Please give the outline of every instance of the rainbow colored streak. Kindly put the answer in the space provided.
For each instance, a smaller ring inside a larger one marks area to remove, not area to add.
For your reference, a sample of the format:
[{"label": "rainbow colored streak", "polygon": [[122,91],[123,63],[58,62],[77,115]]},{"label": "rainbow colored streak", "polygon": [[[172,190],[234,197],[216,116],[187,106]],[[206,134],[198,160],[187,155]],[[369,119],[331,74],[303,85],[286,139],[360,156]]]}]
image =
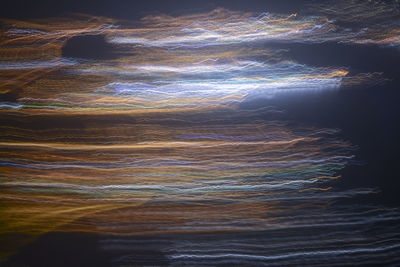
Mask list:
[{"label": "rainbow colored streak", "polygon": [[[145,131],[140,135],[123,140],[111,133],[103,137],[100,128],[86,128],[94,140],[90,141],[81,133],[79,142],[0,142],[2,158],[0,165],[4,177],[1,183],[1,197],[4,204],[2,233],[30,233],[35,235],[54,230],[71,231],[84,231],[130,235],[149,233],[168,233],[218,231],[265,230],[277,223],[274,214],[282,212],[281,202],[320,198],[319,206],[333,198],[340,197],[341,193],[331,195],[329,181],[338,179],[337,173],[353,158],[349,144],[332,138],[336,131],[305,129],[290,129],[278,122],[244,124],[240,125],[218,124],[209,121],[190,126],[158,126],[150,121],[143,125],[114,125],[113,130],[118,134],[130,128]],[[45,133],[47,137],[55,140],[63,137],[63,131],[56,130]],[[14,137],[23,138],[25,129],[7,129]],[[84,225],[77,219],[84,220]]]}]

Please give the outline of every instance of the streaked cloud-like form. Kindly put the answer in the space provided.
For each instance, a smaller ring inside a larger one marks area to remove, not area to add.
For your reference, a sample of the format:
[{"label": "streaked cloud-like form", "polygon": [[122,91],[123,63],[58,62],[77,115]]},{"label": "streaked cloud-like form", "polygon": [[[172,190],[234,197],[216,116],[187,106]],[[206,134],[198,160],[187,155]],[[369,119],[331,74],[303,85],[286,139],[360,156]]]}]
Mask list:
[{"label": "streaked cloud-like form", "polygon": [[[399,45],[399,34],[400,22],[398,18],[399,12],[398,3],[386,4],[380,1],[337,1],[326,4],[314,4],[313,9],[318,15],[283,15],[267,13],[256,14],[236,12],[222,9],[218,9],[206,14],[183,16],[178,18],[167,16],[149,16],[142,19],[145,29],[121,29],[110,36],[110,42],[118,44],[127,44],[144,46],[167,47],[171,48],[184,47],[196,48],[211,45],[225,45],[242,43],[265,42],[293,42],[316,43],[331,41],[335,42],[368,43],[395,45]],[[357,23],[366,23],[369,27],[357,28],[343,27],[338,21],[351,21]],[[371,18],[386,19],[381,23],[367,23]]]},{"label": "streaked cloud-like form", "polygon": [[[25,233],[40,234],[64,225],[68,231],[82,231],[80,223],[73,220],[85,217],[88,232],[131,234],[158,232],[227,231],[258,229],[263,230],[269,229],[274,222],[273,215],[282,209],[280,202],[306,198],[319,199],[341,197],[342,192],[330,193],[329,182],[339,178],[338,172],[353,159],[351,146],[345,142],[333,139],[334,131],[327,129],[291,129],[278,122],[213,125],[213,121],[204,120],[197,126],[157,126],[148,121],[141,125],[114,125],[113,132],[119,133],[141,128],[142,134],[122,139],[110,133],[104,137],[101,128],[88,128],[80,134],[75,134],[76,142],[57,142],[57,138],[64,138],[65,130],[48,130],[46,136],[53,139],[46,142],[37,141],[25,135],[26,129],[3,128],[3,132],[8,133],[10,139],[18,138],[22,141],[0,142],[2,157],[0,164],[4,177],[1,182],[1,199],[4,204],[2,233]],[[165,218],[162,211],[147,212],[146,204],[149,200],[170,214],[170,219]],[[131,214],[123,218],[117,215],[125,209]],[[92,140],[85,138],[85,132],[90,133]],[[246,205],[247,211],[239,211]],[[134,217],[134,225],[128,222]],[[143,207],[136,211],[137,206]]]},{"label": "streaked cloud-like form", "polygon": [[[347,68],[320,68],[305,66],[284,58],[284,51],[274,48],[263,48],[260,44],[273,42],[306,42],[310,43],[333,42],[370,43],[396,45],[398,36],[397,22],[375,24],[367,29],[349,29],[334,23],[343,19],[339,9],[328,9],[323,5],[314,7],[322,15],[283,15],[266,13],[256,14],[217,9],[209,13],[176,17],[162,15],[145,17],[133,27],[118,26],[118,21],[97,17],[88,20],[84,16],[77,17],[74,23],[62,23],[69,20],[57,20],[38,23],[30,23],[5,20],[4,24],[10,27],[3,33],[6,39],[1,42],[1,52],[8,58],[0,63],[0,71],[3,82],[1,92],[19,91],[17,103],[1,103],[2,108],[29,109],[33,112],[53,112],[93,113],[126,112],[130,113],[203,108],[238,103],[250,96],[271,97],[280,92],[339,88],[345,76],[347,85],[367,80],[359,77],[347,77]],[[70,37],[86,34],[103,34],[121,56],[115,59],[92,62],[61,57],[61,48]],[[357,21],[373,16],[365,3],[357,2],[356,14],[351,15],[353,8],[343,8],[345,16]],[[380,16],[389,12],[387,6],[381,6],[376,15]]]},{"label": "streaked cloud-like form", "polygon": [[[81,25],[82,29],[66,29],[49,26],[48,33],[31,29],[22,31],[12,30],[6,32],[12,39],[3,42],[5,53],[13,53],[15,46],[9,51],[7,44],[13,43],[19,47],[18,54],[27,49],[27,53],[44,53],[50,59],[42,60],[31,54],[29,61],[7,61],[0,64],[0,69],[7,80],[2,89],[4,93],[24,87],[17,104],[3,103],[2,107],[17,109],[16,107],[40,113],[68,112],[77,113],[126,113],[172,111],[180,109],[197,109],[239,103],[249,96],[270,97],[280,92],[291,91],[332,89],[340,86],[342,78],[349,72],[345,69],[333,68],[318,68],[302,65],[289,60],[282,60],[282,51],[255,47],[244,48],[236,45],[225,45],[216,49],[209,47],[198,48],[194,55],[191,49],[170,50],[154,47],[144,47],[128,50],[122,45],[114,48],[125,56],[113,60],[90,62],[84,60],[55,57],[61,52],[54,52],[53,58],[45,53],[42,48],[53,42],[60,51],[64,41],[78,34],[105,34],[109,38],[115,34],[125,33],[127,30],[104,24],[107,20],[98,19],[98,25]],[[45,44],[36,46],[38,51],[32,50],[28,42]],[[224,14],[229,11],[220,10],[215,12]],[[260,56],[265,57],[263,61],[258,60]],[[46,75],[53,70],[53,75]]]},{"label": "streaked cloud-like form", "polygon": [[[294,127],[275,120],[246,122],[240,112],[236,114],[196,114],[197,122],[175,119],[162,126],[163,118],[158,119],[145,116],[134,124],[115,123],[95,124],[82,130],[50,128],[42,131],[11,127],[1,127],[9,140],[0,143],[2,174],[0,197],[3,205],[1,234],[8,236],[12,234],[28,235],[26,242],[32,242],[32,238],[50,231],[100,233],[103,237],[100,244],[103,250],[116,252],[115,265],[132,264],[138,260],[138,255],[132,252],[139,247],[151,250],[158,247],[176,265],[228,263],[233,264],[290,264],[299,260],[303,262],[324,262],[327,256],[333,257],[338,264],[345,262],[348,257],[359,262],[384,259],[398,251],[399,245],[390,230],[368,236],[371,224],[389,223],[396,225],[400,218],[399,210],[353,203],[353,199],[375,194],[376,190],[368,188],[334,189],[341,171],[346,165],[360,163],[353,156],[355,147],[336,137],[338,130]],[[141,237],[148,235],[154,236],[148,240]],[[274,115],[269,110],[263,115]],[[182,122],[174,126],[174,120]],[[200,242],[195,238],[202,235]]]}]

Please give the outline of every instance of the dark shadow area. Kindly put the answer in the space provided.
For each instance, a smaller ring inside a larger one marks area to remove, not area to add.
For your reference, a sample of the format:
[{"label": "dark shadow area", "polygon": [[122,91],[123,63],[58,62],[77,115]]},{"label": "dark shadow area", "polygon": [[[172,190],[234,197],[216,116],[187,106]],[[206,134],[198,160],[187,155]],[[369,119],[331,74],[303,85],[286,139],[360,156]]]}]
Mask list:
[{"label": "dark shadow area", "polygon": [[79,267],[92,267],[124,266],[124,263],[114,261],[122,255],[127,254],[130,256],[130,266],[161,266],[168,265],[168,260],[161,252],[139,247],[131,248],[130,251],[108,250],[102,249],[99,241],[102,237],[99,235],[85,233],[63,232],[55,232],[42,235],[36,241],[25,247],[17,254],[10,259],[4,266],[21,267],[29,266],[30,267],[70,267],[74,266]]},{"label": "dark shadow area", "polygon": [[17,100],[19,96],[20,91],[23,91],[21,90],[15,90],[5,93],[0,93],[0,102],[6,102],[15,103]]},{"label": "dark shadow area", "polygon": [[386,82],[372,86],[368,82],[355,87],[343,87],[337,90],[330,91],[308,92],[278,95],[272,99],[256,100],[243,105],[257,107],[272,105],[286,111],[280,119],[290,121],[298,124],[309,125],[319,128],[324,127],[341,129],[340,137],[357,146],[356,154],[357,158],[365,163],[361,166],[349,166],[342,171],[343,178],[337,181],[337,187],[344,190],[356,187],[375,187],[380,189],[381,193],[374,196],[373,202],[393,206],[400,206],[400,198],[398,191],[400,184],[398,177],[398,159],[400,128],[400,78],[397,66],[400,61],[400,51],[394,47],[380,47],[372,45],[359,45],[328,43],[321,44],[273,44],[272,47],[288,49],[287,57],[299,63],[319,67],[347,67],[350,71],[349,76],[361,73],[382,72]]},{"label": "dark shadow area", "polygon": [[365,165],[360,167],[352,166],[345,169],[339,185],[345,189],[353,186],[372,187],[377,187],[383,191],[374,200],[387,205],[396,206],[400,205],[400,197],[397,191],[400,186],[400,182],[397,178],[398,162],[397,158],[400,147],[398,139],[400,135],[400,106],[398,102],[400,98],[400,85],[399,72],[396,66],[400,60],[399,48],[387,47],[338,44],[332,43],[313,45],[290,45],[290,57],[301,63],[316,66],[345,66],[349,68],[350,74],[364,72],[383,72],[384,77],[390,80],[383,84],[371,87],[367,84],[360,86],[356,89],[350,88],[342,88],[338,91],[326,94],[280,99],[284,109],[288,111],[289,117],[296,121],[308,122],[325,127],[336,127],[342,130],[342,137],[358,146],[357,158],[365,161]]},{"label": "dark shadow area", "polygon": [[24,248],[16,255],[10,259],[9,266],[16,266],[48,267],[57,266],[96,266],[100,267],[107,266],[111,266],[110,262],[111,258],[107,253],[100,251],[97,244],[98,238],[94,235],[79,233],[49,233],[41,236],[34,242]]},{"label": "dark shadow area", "polygon": [[70,38],[65,44],[62,49],[62,57],[68,57],[86,59],[96,59],[103,60],[112,59],[118,56],[114,53],[112,45],[106,42],[104,35],[81,35]]},{"label": "dark shadow area", "polygon": [[344,190],[359,187],[364,188],[375,187],[382,191],[373,201],[377,204],[383,204],[391,206],[400,206],[400,198],[398,191],[400,184],[398,177],[398,152],[400,148],[399,140],[400,132],[400,107],[398,103],[400,98],[400,87],[398,83],[392,82],[382,86],[371,87],[364,89],[341,89],[329,92],[306,92],[291,95],[287,94],[268,100],[268,99],[249,102],[243,106],[262,107],[272,105],[286,111],[278,120],[286,121],[297,124],[319,128],[337,128],[341,130],[340,138],[349,141],[358,148],[355,152],[356,159],[364,162],[363,166],[349,166],[342,171],[343,178],[338,180],[336,188]]},{"label": "dark shadow area", "polygon": [[374,45],[362,45],[327,42],[326,43],[314,44],[305,44],[297,43],[287,44],[281,43],[267,44],[268,47],[272,47],[280,49],[288,49],[286,55],[288,59],[295,61],[299,63],[317,67],[346,67],[350,68],[350,73],[371,72],[384,72],[384,74],[393,78],[398,78],[398,62],[400,62],[400,50],[396,47],[382,47]]},{"label": "dark shadow area", "polygon": [[53,1],[47,0],[32,1],[16,0],[8,0],[4,2],[0,11],[0,17],[20,19],[41,18],[60,16],[64,16],[73,13],[84,13],[99,16],[104,16],[123,19],[133,20],[137,20],[144,16],[151,14],[162,13],[170,15],[180,15],[184,14],[210,11],[220,7],[240,11],[259,12],[294,13],[306,8],[306,4],[311,2],[311,0],[249,0],[245,1],[239,0],[211,0],[197,1],[175,0],[166,1],[162,0],[120,0],[110,1],[100,0],[96,1],[92,0],[88,1],[68,0]]}]

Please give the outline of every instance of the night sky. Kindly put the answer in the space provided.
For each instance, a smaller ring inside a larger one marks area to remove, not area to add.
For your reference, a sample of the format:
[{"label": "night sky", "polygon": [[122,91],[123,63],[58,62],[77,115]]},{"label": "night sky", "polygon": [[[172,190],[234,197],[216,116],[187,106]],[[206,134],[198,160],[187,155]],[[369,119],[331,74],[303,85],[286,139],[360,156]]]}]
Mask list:
[{"label": "night sky", "polygon": [[400,127],[400,79],[398,67],[400,60],[400,3],[396,1],[132,1],[11,1],[3,3],[0,14],[0,266],[348,266],[398,266],[400,262],[400,208],[398,162]]}]

